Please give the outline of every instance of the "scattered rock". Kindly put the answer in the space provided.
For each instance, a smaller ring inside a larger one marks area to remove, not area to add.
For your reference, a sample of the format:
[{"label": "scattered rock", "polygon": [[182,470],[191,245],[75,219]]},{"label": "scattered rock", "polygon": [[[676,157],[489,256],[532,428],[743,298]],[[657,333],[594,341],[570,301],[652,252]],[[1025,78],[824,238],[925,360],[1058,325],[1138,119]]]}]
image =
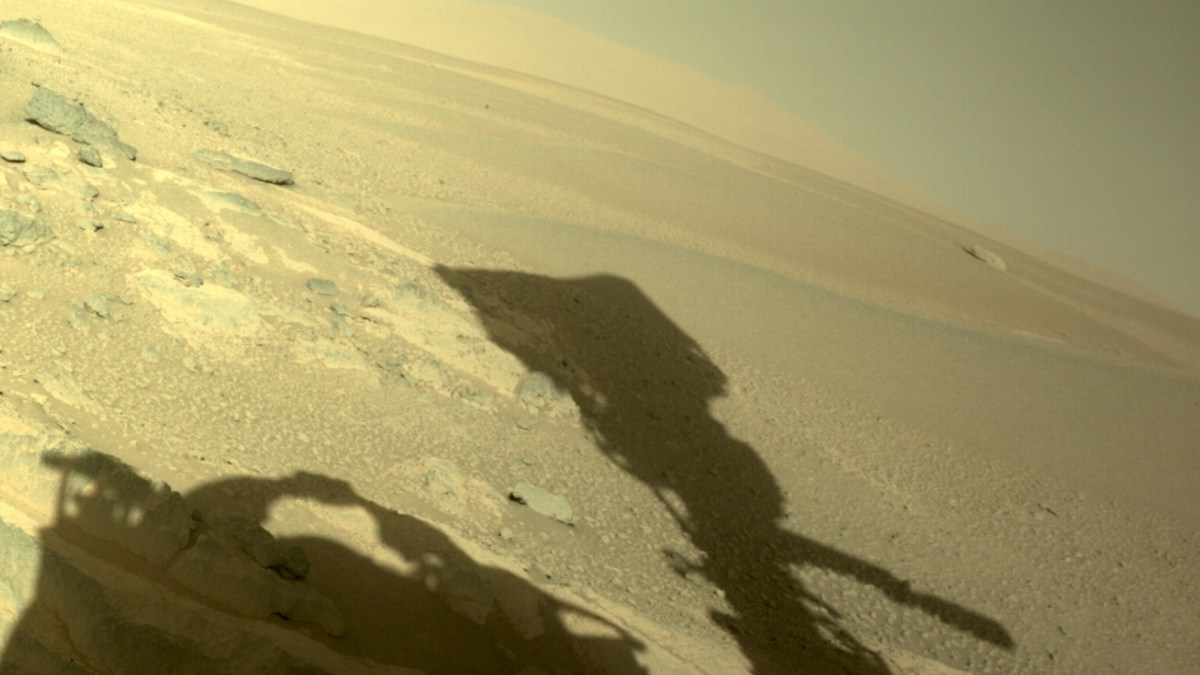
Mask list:
[{"label": "scattered rock", "polygon": [[52,169],[42,166],[30,166],[21,172],[29,181],[35,185],[43,185],[50,182],[57,181],[59,178],[58,174]]},{"label": "scattered rock", "polygon": [[262,213],[262,209],[260,205],[236,193],[216,191],[207,191],[201,196],[214,208],[219,211],[226,208],[235,210],[252,215],[258,215]]},{"label": "scattered rock", "polygon": [[[310,586],[287,577],[278,570],[264,566],[254,554],[244,548],[248,544],[255,547],[262,542],[243,540],[240,533],[223,531],[224,524],[212,525],[201,520],[199,524],[201,530],[190,545],[183,549],[167,568],[168,574],[176,581],[202,596],[239,612],[264,618],[276,615],[295,621],[315,624],[332,637],[342,636],[345,628],[343,617],[331,600]],[[269,534],[262,530],[261,537],[270,538]],[[203,513],[202,518],[213,517]]]},{"label": "scattered rock", "polygon": [[440,391],[447,391],[450,385],[450,377],[442,363],[434,359],[422,358],[414,358],[403,363],[400,369],[402,378],[407,382],[431,388]]},{"label": "scattered rock", "polygon": [[225,137],[229,137],[229,131],[227,125],[222,122],[216,120],[206,119],[203,124],[208,127],[220,135]]},{"label": "scattered rock", "polygon": [[0,285],[0,302],[7,303],[11,301],[17,294],[17,290],[8,284]]},{"label": "scattered rock", "polygon": [[332,296],[337,295],[338,289],[335,282],[327,279],[311,278],[307,281],[307,286],[309,290],[319,295],[328,296]]},{"label": "scattered rock", "polygon": [[113,214],[113,218],[119,221],[131,224],[136,224],[138,221],[136,217],[129,213],[124,211],[119,211]]},{"label": "scattered rock", "polygon": [[12,211],[0,210],[0,246],[25,246],[49,239],[53,236],[49,227],[37,219],[27,217]]},{"label": "scattered rock", "polygon": [[195,152],[194,157],[216,168],[235,172],[259,181],[277,185],[294,185],[294,178],[291,172],[279,169],[251,160],[236,157],[225,152],[201,149]]},{"label": "scattered rock", "polygon": [[396,288],[393,298],[397,302],[417,304],[424,304],[436,298],[427,287],[416,281],[407,281]]},{"label": "scattered rock", "polygon": [[527,483],[521,482],[509,492],[511,500],[527,506],[535,512],[563,523],[570,526],[575,524],[571,505],[564,497],[548,492],[541,488]]},{"label": "scattered rock", "polygon": [[33,195],[28,193],[17,196],[17,203],[24,213],[31,215],[42,213],[43,207],[42,202]]},{"label": "scattered rock", "polygon": [[90,232],[98,231],[104,227],[103,223],[94,219],[86,217],[82,217],[75,220],[75,223],[78,228],[85,231]]},{"label": "scattered rock", "polygon": [[98,168],[103,168],[103,160],[101,155],[95,147],[88,145],[80,148],[79,155],[79,160],[84,164]]},{"label": "scattered rock", "polygon": [[525,571],[530,580],[540,585],[552,584],[556,583],[556,579],[552,573],[547,571],[537,564],[532,564],[525,568]]},{"label": "scattered rock", "polygon": [[210,527],[209,534],[232,550],[239,550],[249,555],[262,567],[273,571],[285,579],[303,579],[307,577],[311,566],[304,550],[294,545],[281,543],[255,521],[243,517],[209,510],[202,512],[202,520]]},{"label": "scattered rock", "polygon": [[432,458],[428,459],[428,467],[422,479],[422,487],[440,497],[455,497],[464,492],[463,479],[460,468],[453,462],[446,460]]},{"label": "scattered rock", "polygon": [[36,21],[22,18],[8,21],[0,22],[0,36],[9,40],[46,53],[55,54],[61,54],[63,51],[61,46],[49,32]]},{"label": "scattered rock", "polygon": [[107,302],[107,298],[102,294],[92,294],[83,300],[83,306],[96,315],[102,318],[108,318],[111,314]]},{"label": "scattered rock", "polygon": [[1006,271],[1007,267],[1003,259],[993,252],[979,245],[973,245],[965,249],[969,254],[991,267],[1000,271]]},{"label": "scattered rock", "polygon": [[86,111],[83,105],[73,103],[56,93],[43,87],[37,87],[32,97],[25,107],[26,119],[50,131],[68,136],[79,142],[113,150],[131,160],[136,159],[136,149],[120,141],[117,133],[114,129]]},{"label": "scattered rock", "polygon": [[213,367],[203,362],[198,362],[190,357],[186,357],[181,361],[181,365],[190,372],[201,375],[208,376],[212,375],[215,371]]},{"label": "scattered rock", "polygon": [[10,163],[23,163],[27,160],[24,154],[15,150],[0,150],[0,159]]},{"label": "scattered rock", "polygon": [[176,270],[172,272],[173,276],[186,287],[195,288],[202,286],[204,282],[202,278],[196,275]]},{"label": "scattered rock", "polygon": [[565,413],[573,406],[574,402],[569,392],[564,388],[549,374],[539,371],[533,371],[523,376],[518,383],[515,393],[520,401],[531,409],[557,416]]},{"label": "scattered rock", "polygon": [[331,325],[337,333],[347,337],[352,337],[354,334],[354,330],[345,319],[342,315],[335,315],[331,321]]}]

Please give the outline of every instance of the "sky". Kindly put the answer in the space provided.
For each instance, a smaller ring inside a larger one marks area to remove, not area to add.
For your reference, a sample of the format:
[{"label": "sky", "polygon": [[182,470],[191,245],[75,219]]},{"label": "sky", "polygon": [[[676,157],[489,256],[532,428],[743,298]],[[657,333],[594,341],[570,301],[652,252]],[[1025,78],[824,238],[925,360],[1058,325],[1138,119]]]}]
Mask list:
[{"label": "sky", "polygon": [[510,0],[483,4],[509,4],[548,14],[611,40],[670,59],[721,80],[751,86],[900,179],[924,190],[947,206],[1064,253],[1102,264],[1137,280],[1200,315],[1200,2],[1085,0],[872,0]]}]

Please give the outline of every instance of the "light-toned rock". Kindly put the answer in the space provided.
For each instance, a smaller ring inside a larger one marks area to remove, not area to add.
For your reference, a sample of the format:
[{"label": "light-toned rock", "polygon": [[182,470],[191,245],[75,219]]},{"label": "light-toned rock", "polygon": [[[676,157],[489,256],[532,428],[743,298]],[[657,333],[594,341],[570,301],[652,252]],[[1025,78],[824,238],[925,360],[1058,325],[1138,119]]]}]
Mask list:
[{"label": "light-toned rock", "polygon": [[979,245],[972,245],[966,249],[969,254],[991,267],[1000,271],[1007,271],[1007,266],[1004,260],[999,256],[993,252]]},{"label": "light-toned rock", "polygon": [[537,486],[522,482],[517,484],[510,492],[510,499],[528,507],[535,512],[568,525],[575,525],[572,507],[566,498],[549,492]]},{"label": "light-toned rock", "polygon": [[[257,332],[261,324],[258,302],[236,290],[215,284],[205,284],[201,286],[189,286],[177,279],[172,272],[156,269],[148,269],[131,275],[131,280],[153,306],[161,312],[164,318],[182,332],[185,339],[195,333],[210,335],[217,334],[247,337]],[[196,336],[199,343],[205,343],[203,336]]]}]

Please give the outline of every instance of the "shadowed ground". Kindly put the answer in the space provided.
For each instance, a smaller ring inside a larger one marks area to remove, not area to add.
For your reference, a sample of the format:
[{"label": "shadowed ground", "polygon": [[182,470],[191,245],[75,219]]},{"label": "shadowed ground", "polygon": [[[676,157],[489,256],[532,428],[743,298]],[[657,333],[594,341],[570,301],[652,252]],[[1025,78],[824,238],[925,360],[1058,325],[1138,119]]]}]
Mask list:
[{"label": "shadowed ground", "polygon": [[[563,280],[516,272],[441,268],[437,271],[473,305],[493,340],[519,358],[528,368],[548,374],[574,397],[599,449],[624,470],[652,488],[704,557],[695,570],[722,590],[733,612],[711,616],[737,640],[757,673],[888,673],[882,659],[841,626],[838,610],[804,587],[792,570],[810,567],[824,568],[875,587],[897,604],[919,608],[957,629],[1007,649],[1015,644],[1006,629],[995,621],[937,596],[914,592],[908,584],[880,566],[781,528],[785,507],[779,484],[753,448],[733,437],[709,412],[708,403],[725,393],[727,380],[698,344],[675,325],[631,281],[608,275]],[[549,341],[536,341],[521,326],[548,327]],[[664,564],[681,565],[665,550]]]},{"label": "shadowed ground", "polygon": [[[157,604],[170,603],[174,593],[220,609],[238,619],[256,620],[291,628],[343,654],[431,673],[515,673],[533,665],[549,673],[602,672],[643,674],[634,657],[642,645],[619,628],[584,608],[565,604],[506,571],[477,564],[438,529],[414,517],[397,513],[359,496],[347,482],[304,472],[276,479],[237,476],[202,486],[184,496],[141,476],[124,463],[103,453],[46,453],[42,461],[62,473],[55,522],[40,534],[58,553],[44,551],[34,599],[25,610],[0,657],[0,673],[107,672],[327,672],[305,662],[305,657],[245,640],[231,647],[221,642],[203,620],[192,622],[189,635],[175,635],[161,625],[145,625],[138,610],[111,598],[124,592],[121,583],[100,587],[70,561],[85,553],[160,585]],[[315,536],[275,539],[260,527],[275,503],[289,499],[364,510],[376,524],[378,541],[409,563],[404,573],[382,566],[338,540]],[[329,598],[342,626],[336,638],[324,634],[286,600],[273,615],[248,613],[255,597]],[[573,636],[561,621],[572,613],[609,628],[604,636]],[[187,560],[200,561],[201,578],[177,572],[188,568]],[[248,649],[258,666],[237,654]]]}]

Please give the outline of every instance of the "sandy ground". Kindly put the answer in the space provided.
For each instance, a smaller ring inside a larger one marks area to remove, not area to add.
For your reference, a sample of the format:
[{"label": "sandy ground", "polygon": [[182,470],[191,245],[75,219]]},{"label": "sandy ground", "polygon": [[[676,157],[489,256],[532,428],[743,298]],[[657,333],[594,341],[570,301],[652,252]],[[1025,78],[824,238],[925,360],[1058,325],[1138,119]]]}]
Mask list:
[{"label": "sandy ground", "polygon": [[[1183,673],[1200,661],[1196,480],[1200,477],[1200,322],[1120,281],[954,219],[904,188],[836,169],[870,165],[832,146],[782,159],[710,134],[760,105],[749,97],[698,122],[612,88],[600,94],[463,58],[218,2],[32,2],[0,19],[36,18],[56,42],[18,26],[0,27],[0,466],[0,672],[865,673]],[[136,150],[136,162],[113,140],[58,134],[27,121],[26,106],[39,86],[82,104]],[[554,25],[510,12],[504,29],[529,31],[529,48],[565,39]],[[291,172],[286,185],[256,181],[213,152]],[[621,52],[654,78],[690,78],[676,66]],[[357,21],[387,26],[381,4],[363,3]],[[80,162],[94,147],[103,166]]]}]

